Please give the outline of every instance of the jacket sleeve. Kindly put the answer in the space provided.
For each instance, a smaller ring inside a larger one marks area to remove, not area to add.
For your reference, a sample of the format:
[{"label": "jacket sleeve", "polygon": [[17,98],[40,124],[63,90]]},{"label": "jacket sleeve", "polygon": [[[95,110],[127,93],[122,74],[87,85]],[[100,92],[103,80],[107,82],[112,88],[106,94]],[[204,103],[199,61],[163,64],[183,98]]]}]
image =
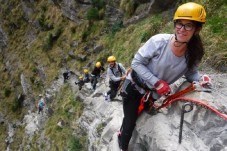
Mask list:
[{"label": "jacket sleeve", "polygon": [[185,78],[186,76],[187,81],[191,82],[195,81],[199,81],[201,76],[200,76],[196,66],[195,66],[190,70],[188,70],[185,74]]},{"label": "jacket sleeve", "polygon": [[150,38],[138,51],[135,55],[131,65],[132,69],[136,71],[136,72],[139,76],[141,78],[144,80],[148,87],[153,88],[155,84],[159,79],[154,75],[148,67],[147,67],[149,63],[156,54],[157,56],[158,50],[155,45],[152,38]]},{"label": "jacket sleeve", "polygon": [[108,67],[107,72],[108,75],[110,80],[115,81],[116,82],[121,80],[121,77],[117,77],[115,76],[110,68],[111,67]]},{"label": "jacket sleeve", "polygon": [[116,81],[120,81],[122,79],[120,77],[116,77],[112,72],[110,68],[108,68],[107,71],[107,73],[109,77],[109,79],[116,82]]}]

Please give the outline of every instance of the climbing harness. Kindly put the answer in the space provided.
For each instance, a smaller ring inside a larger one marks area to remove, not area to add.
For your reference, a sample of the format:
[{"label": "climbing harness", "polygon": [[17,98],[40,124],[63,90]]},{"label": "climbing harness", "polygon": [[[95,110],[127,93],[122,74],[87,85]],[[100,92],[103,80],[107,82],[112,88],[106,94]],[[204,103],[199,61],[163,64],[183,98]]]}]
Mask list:
[{"label": "climbing harness", "polygon": [[140,104],[138,108],[138,114],[139,116],[142,111],[143,111],[144,107],[144,102],[150,101],[151,102],[152,102],[151,106],[153,106],[153,100],[151,96],[150,98],[151,92],[152,91],[147,91],[144,95],[140,100]]},{"label": "climbing harness", "polygon": [[[123,74],[122,70],[119,64],[118,62],[117,65],[117,69],[120,73],[122,77]],[[113,68],[110,67],[111,72],[112,70],[113,75],[117,76],[116,75],[116,73],[114,73]]]},{"label": "climbing harness", "polygon": [[181,117],[180,124],[179,139],[179,144],[181,144],[182,136],[183,124],[184,118],[184,114],[189,112],[193,110],[193,104],[191,102],[187,102],[182,105]]}]

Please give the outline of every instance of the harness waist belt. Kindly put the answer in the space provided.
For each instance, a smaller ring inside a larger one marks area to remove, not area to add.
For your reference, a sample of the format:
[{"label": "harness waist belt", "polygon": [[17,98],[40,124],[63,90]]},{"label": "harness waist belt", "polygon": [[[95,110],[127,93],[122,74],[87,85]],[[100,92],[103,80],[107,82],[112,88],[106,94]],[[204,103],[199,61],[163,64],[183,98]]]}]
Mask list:
[{"label": "harness waist belt", "polygon": [[132,79],[135,83],[137,85],[142,88],[146,91],[149,91],[150,90],[148,86],[144,83],[140,80],[142,80],[137,74],[134,70],[132,70],[131,75]]}]

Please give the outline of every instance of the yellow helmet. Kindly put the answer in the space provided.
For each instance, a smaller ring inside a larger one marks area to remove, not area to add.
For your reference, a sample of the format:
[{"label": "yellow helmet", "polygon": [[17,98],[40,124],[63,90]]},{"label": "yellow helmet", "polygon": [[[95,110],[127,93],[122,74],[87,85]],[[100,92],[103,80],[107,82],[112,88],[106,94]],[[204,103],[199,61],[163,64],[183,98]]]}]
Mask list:
[{"label": "yellow helmet", "polygon": [[84,69],[84,72],[85,74],[89,72],[89,70],[88,69]]},{"label": "yellow helmet", "polygon": [[113,56],[109,56],[107,60],[107,62],[112,62],[116,61],[116,58]]},{"label": "yellow helmet", "polygon": [[83,78],[83,76],[80,76],[79,79],[82,80]]},{"label": "yellow helmet", "polygon": [[178,7],[175,13],[174,18],[173,20],[182,19],[191,20],[199,22],[205,23],[206,17],[206,12],[203,6],[199,4],[193,2],[189,2],[184,4],[183,4]]},{"label": "yellow helmet", "polygon": [[102,67],[101,66],[101,63],[99,62],[97,62],[95,66],[98,68]]}]

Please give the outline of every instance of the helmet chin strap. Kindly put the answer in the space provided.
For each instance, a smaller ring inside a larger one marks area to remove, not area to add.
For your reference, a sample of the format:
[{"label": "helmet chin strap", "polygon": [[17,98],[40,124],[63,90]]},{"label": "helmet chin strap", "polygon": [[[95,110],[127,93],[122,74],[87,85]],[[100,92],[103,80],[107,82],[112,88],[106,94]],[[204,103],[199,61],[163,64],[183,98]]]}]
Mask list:
[{"label": "helmet chin strap", "polygon": [[175,33],[175,38],[174,45],[175,47],[179,47],[183,45],[189,43],[187,42],[182,42],[178,41],[177,36]]}]

